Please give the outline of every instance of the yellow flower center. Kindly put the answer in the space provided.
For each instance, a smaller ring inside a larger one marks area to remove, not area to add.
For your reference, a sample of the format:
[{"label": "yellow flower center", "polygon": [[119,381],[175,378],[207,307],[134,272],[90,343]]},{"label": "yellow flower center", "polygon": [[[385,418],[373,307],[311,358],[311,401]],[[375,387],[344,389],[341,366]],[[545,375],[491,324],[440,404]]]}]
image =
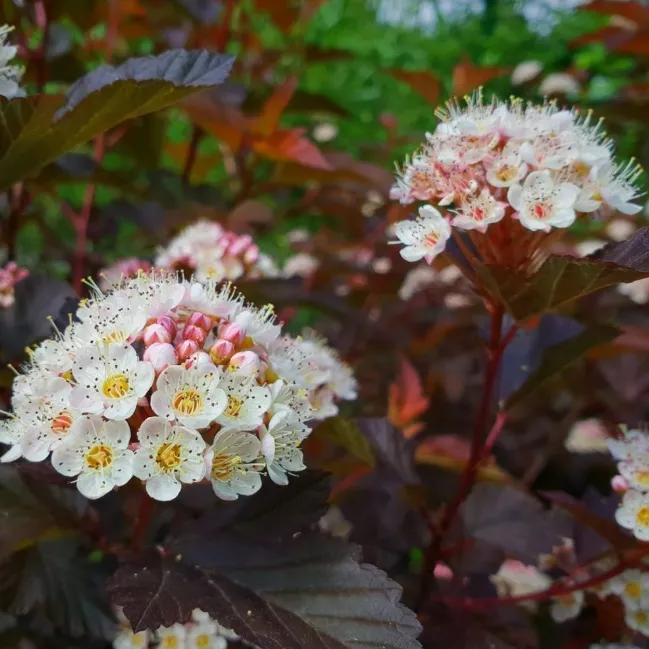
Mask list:
[{"label": "yellow flower center", "polygon": [[636,521],[638,525],[643,526],[649,526],[649,506],[645,505],[638,510],[636,516]]},{"label": "yellow flower center", "polygon": [[241,463],[241,456],[233,456],[221,455],[219,456],[215,456],[212,462],[211,476],[214,480],[223,481],[229,480],[232,476],[237,465]]},{"label": "yellow flower center", "polygon": [[179,444],[173,444],[169,442],[165,442],[158,450],[155,460],[158,466],[165,471],[170,471],[176,468],[181,462],[181,448]]},{"label": "yellow flower center", "polygon": [[72,415],[66,410],[62,410],[52,421],[50,427],[52,432],[57,435],[62,436],[66,435],[73,422]]},{"label": "yellow flower center", "polygon": [[649,613],[648,613],[644,611],[637,611],[635,614],[635,618],[639,625],[640,624],[645,624],[649,619]]},{"label": "yellow flower center", "polygon": [[115,329],[103,337],[103,342],[107,345],[111,343],[124,343],[128,338],[127,333],[122,329]]},{"label": "yellow flower center", "polygon": [[91,448],[85,456],[85,460],[88,467],[93,470],[104,469],[111,465],[113,461],[113,450],[105,445],[97,444]]},{"label": "yellow flower center", "polygon": [[145,645],[146,635],[143,633],[138,633],[133,635],[131,639],[131,643],[132,647],[137,648],[143,648]]},{"label": "yellow flower center", "polygon": [[642,589],[639,583],[635,582],[628,582],[625,587],[625,592],[629,597],[636,598],[640,597],[642,593]]},{"label": "yellow flower center", "polygon": [[198,636],[197,635],[195,645],[197,649],[207,649],[210,644],[210,635],[202,634]]},{"label": "yellow flower center", "polygon": [[174,634],[169,636],[165,636],[162,641],[161,646],[167,649],[179,649],[179,643],[178,639]]},{"label": "yellow flower center", "polygon": [[639,483],[640,484],[649,486],[649,471],[639,471],[634,474],[635,481]]},{"label": "yellow flower center", "polygon": [[507,182],[511,181],[515,179],[518,171],[515,166],[505,165],[499,169],[496,173],[496,177],[503,182]]},{"label": "yellow flower center", "polygon": [[186,389],[176,393],[172,401],[172,408],[178,413],[185,416],[192,416],[203,409],[203,399],[199,392],[194,389]]},{"label": "yellow flower center", "polygon": [[110,399],[120,399],[126,396],[130,387],[128,377],[122,373],[118,373],[105,378],[102,388],[102,391],[105,396]]},{"label": "yellow flower center", "polygon": [[242,400],[234,396],[228,395],[228,401],[227,406],[225,412],[225,416],[235,418],[239,416],[243,404]]}]

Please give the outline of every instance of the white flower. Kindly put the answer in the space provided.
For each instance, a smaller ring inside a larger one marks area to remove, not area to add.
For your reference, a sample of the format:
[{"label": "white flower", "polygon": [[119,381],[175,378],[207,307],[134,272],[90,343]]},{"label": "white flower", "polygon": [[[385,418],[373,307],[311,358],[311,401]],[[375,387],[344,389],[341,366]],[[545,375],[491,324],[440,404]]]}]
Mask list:
[{"label": "white flower", "polygon": [[188,369],[181,366],[171,366],[161,373],[156,384],[156,390],[152,395],[150,400],[153,411],[159,416],[172,420],[176,420],[186,427],[197,429],[207,427],[221,415],[226,407],[227,403],[226,395],[219,384],[219,373],[215,365],[206,363]]},{"label": "white flower", "polygon": [[201,480],[204,474],[203,452],[205,448],[205,442],[197,432],[180,425],[173,425],[166,419],[159,417],[149,417],[140,427],[137,435],[141,445],[135,454],[133,462],[133,472],[136,477],[146,482],[146,491],[152,498],[162,501],[168,501],[177,497],[181,489],[181,483],[189,483]]},{"label": "white flower", "polygon": [[576,186],[569,183],[555,183],[549,173],[544,171],[529,173],[523,185],[513,185],[508,192],[508,199],[510,203],[517,211],[521,224],[528,229],[550,231],[551,227],[563,228],[568,227],[574,222],[576,215],[573,206],[579,190]]},{"label": "white flower", "polygon": [[647,609],[649,604],[649,574],[635,569],[625,571],[610,581],[610,590],[621,598],[627,610],[632,610]]},{"label": "white flower", "polygon": [[233,322],[243,328],[249,337],[257,344],[266,345],[277,339],[281,331],[281,325],[276,322],[274,310],[272,305],[267,305],[259,309],[250,307],[243,310],[234,317]]},{"label": "white flower", "polygon": [[227,318],[231,319],[241,310],[244,299],[230,283],[223,284],[213,279],[209,279],[201,283],[194,282],[187,284],[184,298],[182,302],[184,308],[191,311],[195,311],[216,317]]},{"label": "white flower", "polygon": [[19,83],[23,73],[23,69],[9,62],[14,59],[17,52],[17,47],[6,44],[7,35],[13,30],[13,27],[6,25],[0,26],[0,95],[8,99],[24,95],[24,93],[20,88]]},{"label": "white flower", "polygon": [[308,277],[314,274],[320,266],[320,260],[312,255],[307,253],[299,253],[292,256],[286,261],[281,275],[287,278],[296,276],[303,277]]},{"label": "white flower", "polygon": [[88,417],[84,416],[76,421],[65,441],[57,447],[52,456],[52,464],[59,473],[68,476],[78,476],[76,482],[78,490],[87,498],[96,499],[106,494],[116,486],[123,486],[133,475],[133,453],[127,449],[130,438],[130,429],[126,421],[105,421],[99,416]]},{"label": "white flower", "polygon": [[261,477],[259,472],[264,466],[260,460],[261,452],[261,444],[255,435],[248,433],[237,432],[230,430],[221,430],[216,436],[212,446],[205,457],[208,475],[217,496],[224,500],[236,500],[239,495],[251,495],[261,488]]},{"label": "white flower", "polygon": [[77,317],[82,321],[74,327],[74,338],[78,345],[105,345],[113,343],[122,344],[130,341],[142,330],[146,323],[146,315],[141,309],[139,304],[135,304],[130,294],[124,295],[114,293],[105,298],[88,301],[77,310]]},{"label": "white flower", "polygon": [[627,482],[630,488],[644,492],[649,491],[649,456],[645,455],[639,455],[630,459],[623,461],[618,464],[618,470],[620,474]]},{"label": "white flower", "polygon": [[327,386],[322,386],[310,392],[310,402],[314,412],[313,417],[314,419],[323,420],[338,415],[339,409],[335,402],[335,393]]},{"label": "white flower", "polygon": [[632,282],[618,285],[617,289],[620,294],[625,295],[631,300],[637,304],[647,304],[649,301],[649,278],[643,278]]},{"label": "white flower", "polygon": [[160,627],[156,632],[156,637],[158,641],[158,649],[186,649],[186,644],[187,632],[185,626],[180,624],[176,624],[170,627]]},{"label": "white flower", "polygon": [[72,372],[77,385],[70,394],[70,404],[82,412],[92,414],[102,414],[109,419],[128,419],[134,412],[139,398],[144,396],[152,385],[155,375],[154,368],[150,363],[139,360],[134,348],[129,344],[111,344],[103,348],[97,346],[85,348],[77,354]]},{"label": "white flower", "polygon": [[453,219],[452,226],[467,230],[476,229],[484,233],[488,226],[502,220],[505,214],[506,203],[498,202],[486,188],[477,196],[469,197],[461,203],[460,209],[456,211],[456,215]]},{"label": "white flower", "polygon": [[288,383],[281,378],[273,383],[268,385],[271,395],[271,404],[267,411],[272,415],[282,411],[289,411],[298,421],[305,422],[313,417],[313,410],[309,402],[309,395],[308,390],[293,383]]},{"label": "white flower", "polygon": [[208,617],[206,619],[202,619],[195,624],[190,626],[187,634],[186,645],[187,649],[227,649],[227,640],[219,634],[219,624]]},{"label": "white flower", "polygon": [[[63,374],[71,370],[74,360],[74,356],[70,352],[70,346],[65,344],[64,339],[47,339],[40,344],[31,354],[31,361],[37,366],[54,374]],[[67,336],[63,336],[68,339],[72,332],[67,330],[72,328],[72,324],[66,331]]]},{"label": "white flower", "polygon": [[304,470],[303,455],[299,447],[303,439],[309,435],[310,429],[291,416],[291,412],[283,411],[273,415],[268,425],[260,427],[260,435],[262,451],[265,458],[268,474],[272,481],[280,485],[288,485],[287,472],[296,472]]},{"label": "white flower", "polygon": [[558,170],[571,164],[576,160],[579,153],[574,133],[565,130],[565,132],[544,134],[540,135],[533,140],[522,143],[520,150],[521,159],[528,164],[540,169],[551,170]]},{"label": "white flower", "polygon": [[583,591],[575,591],[560,597],[554,598],[550,607],[550,613],[552,618],[559,623],[572,619],[578,616],[582,609],[584,602],[584,595]]},{"label": "white flower", "polygon": [[637,610],[629,609],[625,609],[625,623],[631,630],[640,632],[643,636],[649,636],[649,611],[644,609]]},{"label": "white flower", "polygon": [[594,200],[603,201],[623,214],[628,215],[634,215],[642,210],[642,206],[631,202],[639,198],[640,194],[634,184],[642,173],[642,169],[632,160],[625,165],[616,165],[612,163],[604,164],[599,167],[594,167],[591,173],[597,188]]},{"label": "white flower", "polygon": [[628,490],[624,495],[621,505],[618,508],[615,515],[616,521],[623,527],[632,530],[635,537],[642,541],[649,541],[649,494]]},{"label": "white flower", "polygon": [[113,649],[148,649],[150,639],[150,635],[148,631],[143,631],[138,633],[134,633],[130,624],[121,609],[117,609],[116,614],[120,626],[120,630],[113,642]]},{"label": "white flower", "polygon": [[623,241],[628,238],[630,238],[637,229],[635,223],[631,220],[620,218],[611,220],[606,227],[606,234],[614,241]]},{"label": "white flower", "polygon": [[22,420],[19,416],[15,415],[4,420],[0,421],[0,443],[9,445],[10,447],[0,458],[0,462],[6,463],[14,461],[22,457],[23,451],[23,442],[27,431]]},{"label": "white flower", "polygon": [[501,154],[492,159],[487,166],[486,178],[490,185],[497,187],[509,187],[514,184],[520,182],[525,176],[528,170],[528,165],[521,161],[520,150],[520,145],[514,141],[510,141],[504,148]]},{"label": "white flower", "polygon": [[249,377],[228,373],[221,381],[220,386],[225,392],[227,403],[226,407],[216,418],[217,423],[221,424],[223,430],[254,430],[262,423],[264,414],[271,405],[271,393],[267,387],[258,385],[253,377]]},{"label": "white flower", "polygon": [[312,388],[325,382],[332,376],[329,368],[325,368],[319,365],[309,342],[302,339],[294,339],[288,336],[284,336],[272,342],[268,347],[268,361],[271,368],[276,375],[287,381],[293,382],[302,387]]},{"label": "white flower", "polygon": [[395,234],[401,243],[406,245],[400,252],[401,256],[407,261],[414,262],[425,258],[429,263],[445,249],[447,241],[451,235],[451,229],[448,222],[439,211],[430,205],[419,207],[419,215],[417,219],[412,221],[401,221],[395,225]]},{"label": "white flower", "polygon": [[70,405],[70,395],[73,387],[64,379],[59,377],[44,377],[34,384],[32,396],[28,397],[23,404],[22,416],[26,431],[22,446],[23,456],[30,461],[37,462],[45,460],[49,453],[65,440],[73,424],[79,418],[80,413]]},{"label": "white flower", "polygon": [[543,66],[541,62],[536,60],[528,60],[520,63],[513,69],[510,79],[512,85],[521,85],[536,78],[543,71]]},{"label": "white flower", "polygon": [[639,430],[625,430],[621,438],[608,440],[608,445],[609,451],[616,460],[630,460],[641,454],[649,453],[649,435]]},{"label": "white flower", "polygon": [[565,95],[575,95],[579,94],[581,87],[579,83],[573,75],[563,72],[557,72],[548,75],[542,82],[539,87],[539,94],[546,96],[558,94]]}]

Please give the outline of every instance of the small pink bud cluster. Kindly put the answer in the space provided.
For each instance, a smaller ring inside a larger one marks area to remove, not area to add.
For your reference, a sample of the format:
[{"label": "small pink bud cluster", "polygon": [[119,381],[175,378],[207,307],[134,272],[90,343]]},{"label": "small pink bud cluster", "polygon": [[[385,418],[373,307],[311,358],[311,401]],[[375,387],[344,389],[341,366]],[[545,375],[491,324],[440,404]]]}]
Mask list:
[{"label": "small pink bud cluster", "polygon": [[278,272],[273,262],[260,252],[259,248],[250,235],[241,235],[224,230],[218,223],[202,220],[186,228],[163,249],[159,253],[154,265],[160,268],[190,270],[200,282],[208,278],[233,280],[242,277],[258,277],[275,276]]},{"label": "small pink bud cluster", "polygon": [[14,304],[14,285],[29,275],[29,270],[20,267],[13,261],[6,264],[5,268],[0,268],[0,307],[7,308]]}]

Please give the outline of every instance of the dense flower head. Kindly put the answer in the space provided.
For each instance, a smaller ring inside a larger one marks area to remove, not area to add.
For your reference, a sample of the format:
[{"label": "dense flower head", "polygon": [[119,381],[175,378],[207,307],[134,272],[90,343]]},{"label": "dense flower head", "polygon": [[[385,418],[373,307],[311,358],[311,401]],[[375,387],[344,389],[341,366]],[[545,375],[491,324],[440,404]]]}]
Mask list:
[{"label": "dense flower head", "polygon": [[27,269],[20,267],[14,262],[10,262],[0,269],[0,308],[6,308],[11,307],[14,303],[14,288],[15,284],[29,275],[29,271]]},{"label": "dense flower head", "polygon": [[98,498],[135,477],[143,482],[148,494],[156,500],[172,500],[185,484],[209,480],[219,498],[230,500],[259,490],[265,473],[277,484],[287,484],[289,474],[305,469],[299,444],[311,433],[309,422],[336,414],[339,400],[356,398],[356,382],[350,369],[323,340],[312,334],[297,339],[283,334],[270,305],[260,308],[250,305],[231,285],[209,280],[202,283],[159,270],[122,281],[114,290],[106,294],[92,283],[93,296],[81,303],[70,325],[32,351],[31,360],[14,382],[11,413],[0,424],[0,442],[10,445],[1,460],[45,461],[50,455],[53,468],[74,479],[80,492],[90,498]]},{"label": "dense flower head", "polygon": [[408,262],[426,259],[429,263],[444,250],[449,238],[463,231],[485,261],[518,267],[528,265],[548,232],[569,227],[579,216],[607,210],[630,215],[640,211],[642,207],[632,202],[640,196],[635,184],[641,169],[632,161],[621,166],[614,161],[612,143],[590,113],[583,116],[576,110],[560,109],[554,101],[538,105],[524,103],[520,100],[483,102],[481,92],[466,99],[466,107],[453,100],[437,112],[441,121],[433,133],[427,133],[426,142],[400,169],[390,196],[402,203],[425,202],[416,220],[396,223],[395,233],[403,248],[400,253]]},{"label": "dense flower head", "polygon": [[117,616],[120,623],[120,630],[113,641],[113,649],[227,649],[230,640],[235,641],[240,639],[234,632],[222,626],[206,613],[199,609],[194,609],[191,621],[185,624],[176,624],[170,627],[161,627],[155,630],[134,633],[129,623],[119,610]]},{"label": "dense flower head", "polygon": [[272,260],[262,253],[249,235],[238,235],[225,229],[215,221],[201,220],[183,229],[165,248],[160,249],[154,263],[155,267],[168,269],[189,271],[199,282],[209,278],[235,280],[245,276],[250,279],[276,276],[279,272]]}]

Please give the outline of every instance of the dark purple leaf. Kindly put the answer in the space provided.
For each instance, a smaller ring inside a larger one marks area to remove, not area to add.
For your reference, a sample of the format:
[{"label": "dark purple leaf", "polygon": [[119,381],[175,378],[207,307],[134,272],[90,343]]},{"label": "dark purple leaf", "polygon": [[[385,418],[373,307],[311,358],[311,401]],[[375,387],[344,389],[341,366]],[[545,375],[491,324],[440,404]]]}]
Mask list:
[{"label": "dark purple leaf", "polygon": [[109,591],[115,605],[121,605],[135,629],[154,628],[188,620],[194,608],[201,608],[246,640],[265,649],[336,649],[355,648],[415,649],[421,645],[413,638],[421,631],[416,616],[399,603],[401,588],[375,567],[358,563],[357,548],[314,531],[306,531],[323,513],[327,493],[320,475],[306,476],[297,486],[264,490],[244,503],[235,503],[229,513],[227,505],[185,526],[168,544],[166,557],[149,557],[123,565],[109,581]]},{"label": "dark purple leaf", "polygon": [[624,241],[611,243],[598,250],[587,258],[588,259],[611,263],[621,266],[627,267],[645,273],[649,272],[649,228],[644,227],[639,229],[628,239]]},{"label": "dark purple leaf", "polygon": [[472,537],[489,543],[501,549],[506,553],[528,563],[535,563],[539,554],[552,552],[552,547],[562,545],[562,538],[570,536],[571,526],[569,518],[564,514],[557,511],[547,509],[536,499],[512,487],[483,483],[475,486],[461,509],[461,518],[468,535]]}]

